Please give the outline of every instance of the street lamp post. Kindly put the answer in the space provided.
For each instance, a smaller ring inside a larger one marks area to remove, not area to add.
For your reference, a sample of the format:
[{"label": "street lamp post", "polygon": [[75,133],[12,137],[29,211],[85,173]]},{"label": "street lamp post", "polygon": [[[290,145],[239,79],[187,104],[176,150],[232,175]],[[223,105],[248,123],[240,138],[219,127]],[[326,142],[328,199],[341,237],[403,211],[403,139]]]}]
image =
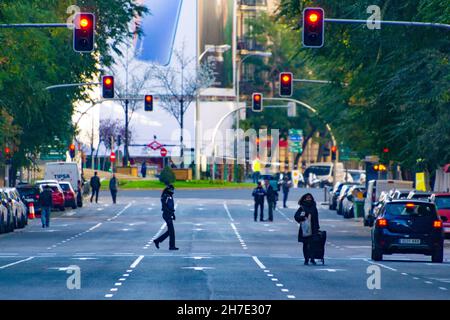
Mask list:
[{"label": "street lamp post", "polygon": [[[200,180],[201,176],[200,172],[201,170],[201,148],[202,148],[201,144],[200,115],[200,103],[199,99],[200,97],[200,93],[197,89],[196,96],[196,120],[195,131],[196,129],[195,138],[195,176],[196,180]],[[197,74],[200,67],[200,63],[203,58],[207,53],[216,52],[222,54],[231,49],[231,45],[206,45],[203,53],[198,56],[197,63]]]}]

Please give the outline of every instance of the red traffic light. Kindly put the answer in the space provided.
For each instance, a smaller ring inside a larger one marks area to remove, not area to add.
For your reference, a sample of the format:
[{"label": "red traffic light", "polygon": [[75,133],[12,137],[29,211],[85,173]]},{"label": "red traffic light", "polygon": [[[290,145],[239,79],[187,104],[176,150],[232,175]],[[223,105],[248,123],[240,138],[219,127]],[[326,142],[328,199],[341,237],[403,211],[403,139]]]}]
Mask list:
[{"label": "red traffic light", "polygon": [[102,79],[102,97],[105,99],[113,99],[114,97],[114,77],[112,76],[103,76]]},{"label": "red traffic light", "polygon": [[261,101],[261,96],[259,95],[255,95],[254,98],[255,101],[257,102]]},{"label": "red traffic light", "polygon": [[289,83],[291,80],[291,76],[288,74],[283,74],[282,77],[282,82],[285,83]]},{"label": "red traffic light", "polygon": [[94,50],[95,34],[95,15],[91,13],[79,13],[75,15],[74,21],[73,44],[74,51],[79,52],[91,52]]},{"label": "red traffic light", "polygon": [[383,151],[383,153],[389,153],[390,151],[390,149],[388,148],[384,148]]},{"label": "red traffic light", "polygon": [[9,147],[5,147],[4,152],[5,150],[5,154],[7,154],[7,155],[11,153],[11,149]]},{"label": "red traffic light", "polygon": [[252,108],[253,112],[259,112],[263,111],[263,102],[262,104],[263,97],[261,93],[253,93],[252,98]]},{"label": "red traffic light", "polygon": [[152,95],[146,95],[145,98],[144,110],[148,112],[152,112],[153,110],[153,102],[154,100]]},{"label": "red traffic light", "polygon": [[306,8],[303,13],[303,46],[309,48],[321,48],[324,44],[324,28],[325,16],[323,8]]},{"label": "red traffic light", "polygon": [[316,23],[319,19],[319,15],[317,13],[313,12],[314,13],[310,13],[308,17],[308,20],[313,23]]},{"label": "red traffic light", "polygon": [[280,73],[280,90],[279,95],[283,97],[291,97],[293,94],[293,74],[289,72],[282,72],[284,73]]},{"label": "red traffic light", "polygon": [[71,151],[75,151],[75,145],[73,144],[72,143],[69,147],[69,148]]},{"label": "red traffic light", "polygon": [[152,96],[148,95],[149,96],[146,96],[145,100],[146,98],[146,102],[151,102],[153,100]]},{"label": "red traffic light", "polygon": [[90,24],[90,23],[89,19],[85,18],[82,18],[80,21],[80,26],[83,28],[87,28]]},{"label": "red traffic light", "polygon": [[331,151],[334,153],[338,152],[337,151],[337,146],[332,146]]}]

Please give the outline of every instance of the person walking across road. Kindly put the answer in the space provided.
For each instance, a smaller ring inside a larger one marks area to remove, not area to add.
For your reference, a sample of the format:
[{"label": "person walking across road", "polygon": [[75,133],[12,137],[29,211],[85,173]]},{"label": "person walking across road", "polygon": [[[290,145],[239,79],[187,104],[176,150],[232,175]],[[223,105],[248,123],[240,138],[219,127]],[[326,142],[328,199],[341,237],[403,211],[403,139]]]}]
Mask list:
[{"label": "person walking across road", "polygon": [[113,204],[116,204],[116,200],[118,191],[118,181],[115,174],[113,174],[111,180],[110,178],[109,187],[111,194],[113,202]]},{"label": "person walking across road", "polygon": [[314,266],[316,264],[315,260],[311,257],[310,248],[312,236],[318,234],[320,229],[319,222],[317,206],[312,194],[308,193],[303,195],[299,201],[300,206],[295,215],[295,220],[300,224],[298,238],[298,242],[303,242],[303,246],[304,264],[308,265],[310,261]]},{"label": "person walking across road", "polygon": [[95,171],[93,176],[90,181],[90,185],[92,189],[92,194],[90,200],[91,204],[92,202],[95,194],[95,202],[98,203],[98,201],[99,191],[101,186],[100,179],[99,179],[97,171]]},{"label": "person walking across road", "polygon": [[283,200],[283,208],[287,208],[287,202],[290,189],[292,187],[292,183],[289,178],[286,172],[283,178],[282,184]]},{"label": "person walking across road", "polygon": [[39,202],[41,209],[41,216],[42,228],[48,228],[50,223],[50,217],[52,206],[53,208],[52,192],[51,188],[47,185],[45,185],[42,192],[40,193],[39,198]]},{"label": "person walking across road", "polygon": [[268,179],[265,179],[265,189],[268,206],[268,221],[273,221],[273,211],[275,207],[276,203],[277,193],[274,189],[270,183]]},{"label": "person walking across road", "polygon": [[258,182],[257,186],[253,191],[252,195],[254,198],[255,203],[254,208],[254,220],[256,223],[258,214],[258,209],[260,209],[260,221],[264,221],[264,200],[266,193],[263,187],[262,186],[261,182]]},{"label": "person walking across road", "polygon": [[141,174],[143,178],[146,178],[147,173],[147,169],[146,162],[145,159],[141,167]]},{"label": "person walking across road", "polygon": [[175,247],[175,232],[174,228],[173,221],[176,220],[175,213],[174,198],[173,200],[174,189],[173,185],[168,185],[164,190],[161,196],[161,199],[163,215],[162,216],[165,221],[167,225],[167,231],[158,238],[153,241],[157,249],[159,249],[159,244],[164,241],[169,236],[169,250],[179,250],[179,248]]}]

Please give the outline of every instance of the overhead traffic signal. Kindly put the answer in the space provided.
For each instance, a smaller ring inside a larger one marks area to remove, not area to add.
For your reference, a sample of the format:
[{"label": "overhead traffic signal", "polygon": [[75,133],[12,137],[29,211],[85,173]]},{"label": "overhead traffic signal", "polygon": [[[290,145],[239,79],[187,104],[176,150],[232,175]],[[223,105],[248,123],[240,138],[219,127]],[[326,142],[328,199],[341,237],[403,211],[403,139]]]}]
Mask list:
[{"label": "overhead traffic signal", "polygon": [[153,100],[153,95],[146,95],[145,98],[145,111],[150,112],[154,111],[153,110],[153,104],[154,98]]},{"label": "overhead traffic signal", "polygon": [[69,153],[72,160],[75,158],[75,150],[76,148],[74,144],[71,144],[69,147]]},{"label": "overhead traffic signal", "polygon": [[79,52],[92,52],[94,49],[95,20],[95,15],[91,13],[79,13],[75,15],[74,21],[73,42],[74,51]]},{"label": "overhead traffic signal", "polygon": [[114,97],[114,77],[112,76],[103,76],[102,79],[102,97],[105,99],[113,99]]},{"label": "overhead traffic signal", "polygon": [[291,97],[293,94],[293,74],[289,72],[284,72],[280,74],[280,80],[279,78],[280,84],[280,90],[279,95],[283,97]]},{"label": "overhead traffic signal", "polygon": [[252,111],[255,112],[262,112],[263,110],[263,95],[260,93],[253,93],[252,98]]},{"label": "overhead traffic signal", "polygon": [[303,12],[303,46],[310,48],[321,48],[324,44],[324,10],[321,8],[306,8]]},{"label": "overhead traffic signal", "polygon": [[337,146],[332,146],[331,149],[332,161],[338,160],[337,159],[337,153],[338,149]]}]

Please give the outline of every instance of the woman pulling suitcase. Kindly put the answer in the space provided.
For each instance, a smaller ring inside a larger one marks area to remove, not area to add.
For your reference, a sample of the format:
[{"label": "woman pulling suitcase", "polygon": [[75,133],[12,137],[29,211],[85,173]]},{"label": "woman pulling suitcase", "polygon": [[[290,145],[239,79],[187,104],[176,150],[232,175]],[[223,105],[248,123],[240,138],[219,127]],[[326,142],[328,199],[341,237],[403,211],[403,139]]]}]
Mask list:
[{"label": "woman pulling suitcase", "polygon": [[[300,206],[295,215],[295,220],[300,224],[298,237],[298,241],[303,243],[303,254],[305,259],[304,264],[308,265],[310,261],[313,265],[317,265],[314,258],[319,258],[314,250],[313,243],[314,239],[320,235],[320,230],[317,206],[312,194],[308,193],[301,197],[298,203]],[[321,257],[323,260],[323,252]]]}]

